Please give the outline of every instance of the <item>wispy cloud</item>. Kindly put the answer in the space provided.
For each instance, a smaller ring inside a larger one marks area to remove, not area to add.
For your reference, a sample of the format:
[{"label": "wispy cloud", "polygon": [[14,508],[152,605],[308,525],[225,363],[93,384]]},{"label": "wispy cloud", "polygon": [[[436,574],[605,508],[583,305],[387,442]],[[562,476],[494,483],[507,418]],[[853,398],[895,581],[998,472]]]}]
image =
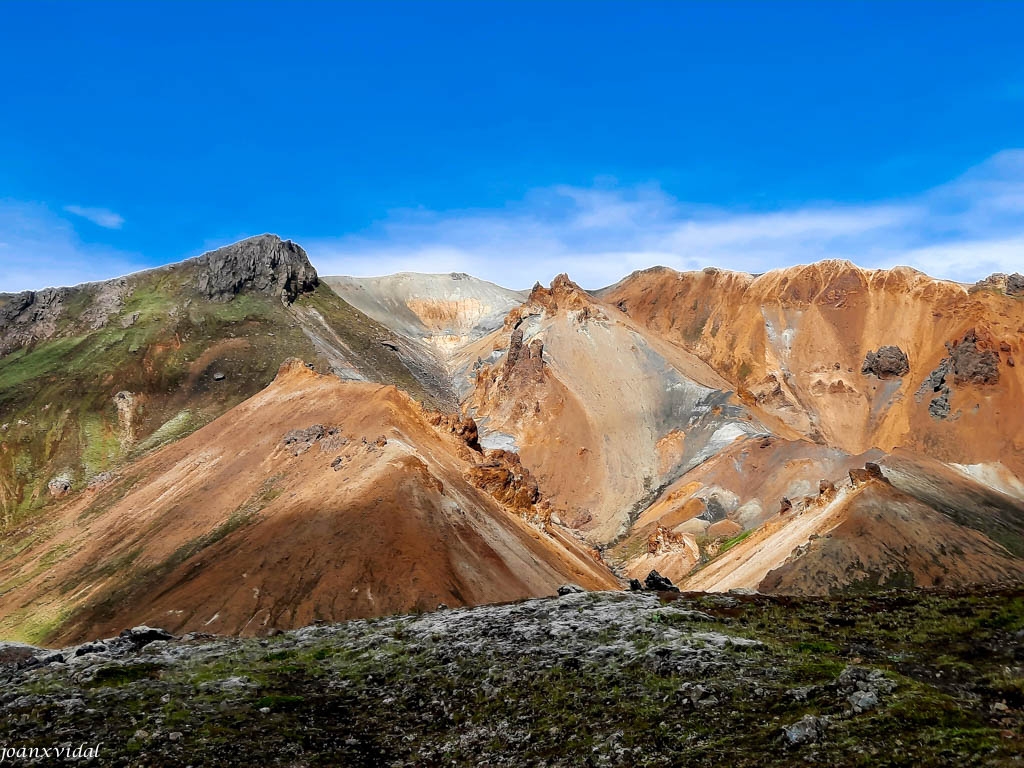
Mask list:
[{"label": "wispy cloud", "polygon": [[115,212],[105,208],[91,207],[87,207],[76,205],[68,205],[64,207],[64,211],[83,218],[101,227],[109,229],[121,229],[124,223],[124,218]]},{"label": "wispy cloud", "polygon": [[148,265],[138,255],[127,253],[102,245],[87,244],[81,240],[68,220],[56,214],[44,205],[0,199],[0,280],[0,292],[9,292],[53,286],[68,285],[111,277],[137,271]]},{"label": "wispy cloud", "polygon": [[[591,188],[560,186],[538,189],[500,208],[447,211],[405,210],[395,212],[366,231],[329,238],[306,238],[287,232],[305,247],[321,274],[378,275],[401,271],[442,272],[463,271],[518,289],[565,271],[587,288],[613,284],[631,271],[659,264],[682,270],[714,266],[754,272],[827,258],[844,258],[866,267],[911,266],[936,276],[971,283],[992,272],[1024,271],[1024,150],[1007,150],[942,185],[912,197],[857,205],[815,203],[768,211],[724,209],[677,200],[656,185],[614,186],[605,180]],[[0,292],[109,278],[153,265],[153,260],[105,246],[84,243],[69,218],[42,205],[0,200]],[[97,220],[113,227],[122,218],[106,210],[111,218]],[[99,209],[69,209],[67,214],[96,214]]]},{"label": "wispy cloud", "polygon": [[396,271],[465,271],[511,287],[526,287],[535,280],[546,281],[563,270],[588,288],[611,284],[633,270],[659,264],[683,270],[714,266],[754,272],[827,258],[845,258],[866,267],[911,266],[936,276],[970,283],[994,271],[1020,271],[1024,263],[1024,150],[1007,150],[944,185],[911,198],[856,205],[819,203],[765,212],[740,211],[692,204],[674,198],[655,185],[591,189],[563,186],[535,190],[523,200],[499,209],[445,211],[397,211],[363,234],[303,241],[321,274],[379,275]]}]

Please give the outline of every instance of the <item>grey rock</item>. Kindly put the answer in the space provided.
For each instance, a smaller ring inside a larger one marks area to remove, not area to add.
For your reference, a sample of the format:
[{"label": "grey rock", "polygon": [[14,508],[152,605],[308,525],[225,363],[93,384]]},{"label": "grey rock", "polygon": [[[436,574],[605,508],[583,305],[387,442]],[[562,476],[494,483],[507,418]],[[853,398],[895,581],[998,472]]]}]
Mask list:
[{"label": "grey rock", "polygon": [[978,337],[975,329],[970,329],[962,339],[950,348],[955,381],[958,384],[966,383],[987,385],[997,383],[999,379],[999,356],[997,352],[986,348]]},{"label": "grey rock", "polygon": [[558,596],[563,596],[571,594],[584,593],[586,590],[574,583],[568,583],[561,585],[557,589]]},{"label": "grey rock", "polygon": [[247,239],[202,255],[193,261],[200,267],[195,286],[206,297],[216,301],[228,301],[243,291],[252,290],[279,296],[284,303],[291,303],[301,294],[314,290],[319,283],[319,279],[304,250],[292,241],[283,241],[275,235],[268,234]]},{"label": "grey rock", "polygon": [[941,394],[937,397],[930,401],[928,409],[931,416],[938,420],[945,420],[949,415],[951,410],[949,401],[950,391],[948,388],[944,388]]},{"label": "grey rock", "polygon": [[877,351],[868,351],[862,365],[861,373],[865,375],[872,375],[884,379],[904,376],[910,369],[908,357],[904,351],[897,346],[891,345],[881,346]]},{"label": "grey rock", "polygon": [[942,359],[938,365],[925,379],[915,394],[915,400],[920,403],[925,397],[941,391],[944,387],[947,376],[952,372],[952,363],[951,358],[947,357]]},{"label": "grey rock", "polygon": [[871,690],[864,691],[858,690],[848,696],[847,700],[853,709],[855,713],[861,713],[876,708],[879,704],[879,698],[875,691]]},{"label": "grey rock", "polygon": [[794,723],[783,728],[783,735],[786,742],[792,745],[799,745],[817,742],[822,738],[827,720],[809,714]]}]

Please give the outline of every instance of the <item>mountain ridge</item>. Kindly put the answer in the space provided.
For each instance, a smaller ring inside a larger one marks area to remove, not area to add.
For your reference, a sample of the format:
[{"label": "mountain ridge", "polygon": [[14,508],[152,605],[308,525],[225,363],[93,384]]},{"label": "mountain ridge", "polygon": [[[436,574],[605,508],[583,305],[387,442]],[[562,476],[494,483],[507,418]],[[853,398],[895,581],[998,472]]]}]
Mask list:
[{"label": "mountain ridge", "polygon": [[[560,579],[606,589],[656,570],[687,588],[817,594],[909,584],[957,586],[981,573],[990,581],[1024,575],[1024,456],[1021,369],[1024,311],[1015,275],[994,275],[972,286],[940,281],[911,269],[867,270],[837,259],[752,275],[713,268],[683,273],[662,267],[640,270],[601,290],[585,291],[564,274],[527,292],[514,292],[461,273],[407,273],[375,278],[320,277],[299,245],[264,234],[174,265],[34,300],[0,296],[0,339],[15,339],[0,360],[0,624],[29,638],[79,636],[165,615],[168,626],[195,630],[211,620],[233,633],[293,627],[305,622],[431,608],[431,603],[470,604],[550,593]],[[324,581],[323,590],[264,553],[276,548],[304,560]],[[218,487],[236,488],[199,518],[174,499],[218,499]],[[238,572],[260,581],[259,620],[236,582]],[[73,532],[82,527],[108,542],[103,552],[86,548]],[[293,551],[287,521],[318,532]],[[171,455],[180,477],[207,477],[194,489],[159,467]],[[411,564],[398,586],[383,579],[389,562]],[[341,434],[347,416],[374,423],[359,435]],[[214,445],[231,472],[202,467]],[[354,571],[330,558],[331,548],[368,567]],[[161,549],[152,530],[177,542],[178,553]],[[343,439],[357,442],[358,461],[341,449]],[[394,391],[385,407],[374,386]],[[53,594],[54,579],[76,600]],[[413,541],[434,542],[415,557]],[[456,576],[471,561],[476,577]]]}]

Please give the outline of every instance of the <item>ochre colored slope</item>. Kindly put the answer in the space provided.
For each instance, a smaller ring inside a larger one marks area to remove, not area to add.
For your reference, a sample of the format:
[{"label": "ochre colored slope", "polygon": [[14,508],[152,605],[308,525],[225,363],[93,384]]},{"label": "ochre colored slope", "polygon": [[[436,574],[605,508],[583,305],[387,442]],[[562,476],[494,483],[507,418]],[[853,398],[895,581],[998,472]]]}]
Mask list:
[{"label": "ochre colored slope", "polygon": [[[143,621],[179,632],[191,630],[251,634],[307,624],[317,619],[336,620],[411,610],[509,600],[551,593],[560,582],[575,581],[589,588],[612,588],[617,582],[572,536],[505,507],[467,480],[474,466],[489,463],[466,439],[445,428],[447,417],[430,418],[409,396],[393,387],[341,381],[294,362],[285,365],[272,385],[197,432],[130,465],[110,486],[74,497],[30,530],[20,532],[27,544],[0,565],[0,612],[4,632],[68,640],[108,634]],[[304,434],[285,436],[317,425],[324,427]],[[506,477],[498,469],[487,477]]]},{"label": "ochre colored slope", "polygon": [[[991,288],[966,286],[934,279],[908,268],[865,271],[847,262],[827,261],[754,276],[712,269],[685,274],[662,268],[636,273],[600,294],[652,332],[693,352],[730,381],[747,403],[766,418],[771,415],[802,435],[853,454],[875,447],[887,451],[899,446],[931,455],[946,462],[977,463],[1000,461],[1019,476],[1024,473],[1024,371],[1018,363],[1024,356],[1024,300]],[[966,363],[936,387],[925,382],[959,346],[961,352],[969,346],[993,360],[994,382]],[[883,378],[861,371],[867,353],[889,345],[898,346],[910,359],[906,375]],[[948,387],[948,413],[931,403]]]},{"label": "ochre colored slope", "polygon": [[759,584],[760,591],[794,594],[822,594],[869,590],[880,587],[955,586],[996,582],[1024,577],[1024,562],[1012,558],[1009,552],[979,532],[957,524],[948,517],[883,482],[873,481],[842,501],[833,513],[840,522],[825,535],[807,543],[786,562],[770,572]]},{"label": "ochre colored slope", "polygon": [[504,328],[463,351],[457,358],[456,387],[464,386],[463,404],[478,420],[485,433],[503,433],[513,438],[525,465],[534,474],[553,511],[569,525],[582,529],[597,542],[605,543],[625,535],[631,522],[667,484],[743,435],[763,433],[765,428],[729,395],[728,384],[705,364],[679,347],[649,336],[615,308],[595,300],[562,275],[547,289],[537,286],[526,303],[508,315]]}]

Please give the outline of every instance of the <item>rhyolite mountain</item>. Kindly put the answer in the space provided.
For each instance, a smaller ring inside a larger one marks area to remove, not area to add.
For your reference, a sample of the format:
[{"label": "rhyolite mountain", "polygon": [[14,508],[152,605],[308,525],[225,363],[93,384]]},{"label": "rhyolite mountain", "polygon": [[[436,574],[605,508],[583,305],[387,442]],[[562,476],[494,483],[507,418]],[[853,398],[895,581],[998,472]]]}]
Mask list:
[{"label": "rhyolite mountain", "polygon": [[567,580],[591,589],[616,588],[655,569],[688,589],[722,591],[738,587],[793,594],[832,594],[897,586],[954,586],[1024,577],[1024,337],[1024,278],[999,274],[970,287],[905,269],[867,270],[837,260],[752,275],[712,269],[684,274],[661,268],[638,272],[603,290],[586,292],[565,276],[522,293],[459,274],[365,278],[319,277],[299,245],[265,234],[178,264],[101,283],[0,296],[0,631],[6,636],[73,641],[142,621],[180,631],[258,634],[313,622],[547,595]]}]

